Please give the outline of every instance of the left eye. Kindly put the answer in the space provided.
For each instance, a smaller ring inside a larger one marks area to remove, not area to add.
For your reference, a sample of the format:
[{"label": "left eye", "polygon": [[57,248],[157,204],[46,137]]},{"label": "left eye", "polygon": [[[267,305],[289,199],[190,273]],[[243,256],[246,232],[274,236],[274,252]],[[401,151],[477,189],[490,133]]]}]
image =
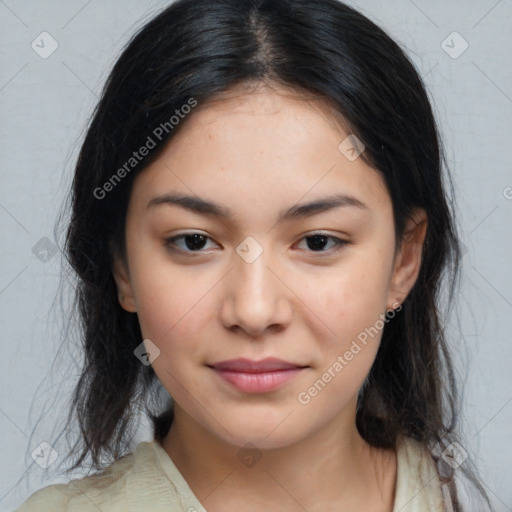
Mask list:
[{"label": "left eye", "polygon": [[[211,240],[211,238],[205,235],[198,233],[185,233],[165,240],[165,246],[172,248],[176,247],[184,252],[202,252],[207,240]],[[336,237],[319,233],[315,233],[304,237],[299,242],[306,241],[308,249],[312,252],[326,252],[331,249],[339,250],[344,245],[348,243],[347,241],[340,239]],[[326,249],[325,248],[329,241],[331,241],[332,245]],[[177,241],[184,241],[184,246],[177,243]]]},{"label": "left eye", "polygon": [[326,252],[330,249],[324,250],[326,243],[329,240],[333,242],[333,246],[331,246],[331,249],[339,250],[341,247],[347,243],[346,241],[333,236],[318,233],[302,237],[301,241],[306,239],[308,248],[315,252]]}]

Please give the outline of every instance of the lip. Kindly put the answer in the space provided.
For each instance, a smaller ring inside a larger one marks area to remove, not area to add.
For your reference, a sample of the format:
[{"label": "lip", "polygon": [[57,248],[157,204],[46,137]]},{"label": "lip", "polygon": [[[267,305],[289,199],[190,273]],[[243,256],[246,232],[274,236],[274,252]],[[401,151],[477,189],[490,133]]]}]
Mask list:
[{"label": "lip", "polygon": [[241,358],[218,362],[208,366],[213,369],[217,375],[239,390],[248,393],[264,393],[276,390],[297,376],[297,375],[307,367],[275,358],[268,358],[258,361]]},{"label": "lip", "polygon": [[218,370],[248,373],[264,373],[282,370],[288,370],[300,368],[303,368],[304,366],[279,359],[277,358],[269,357],[259,361],[256,361],[244,358],[231,359],[211,364],[210,366]]}]

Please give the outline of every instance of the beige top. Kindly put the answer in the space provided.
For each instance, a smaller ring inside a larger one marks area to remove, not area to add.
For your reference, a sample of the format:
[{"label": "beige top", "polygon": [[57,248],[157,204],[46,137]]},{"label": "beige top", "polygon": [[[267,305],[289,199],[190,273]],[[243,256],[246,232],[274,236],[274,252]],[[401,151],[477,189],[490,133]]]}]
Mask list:
[{"label": "beige top", "polygon": [[[99,475],[93,475],[73,480],[66,484],[56,484],[48,486],[32,494],[15,512],[133,512],[137,511],[152,512],[206,512],[200,501],[193,493],[184,478],[160,443],[156,441],[149,442],[145,441],[138,444],[132,453],[116,461]],[[443,512],[441,489],[435,466],[428,453],[414,440],[406,438],[397,447],[397,477],[393,512]]]}]

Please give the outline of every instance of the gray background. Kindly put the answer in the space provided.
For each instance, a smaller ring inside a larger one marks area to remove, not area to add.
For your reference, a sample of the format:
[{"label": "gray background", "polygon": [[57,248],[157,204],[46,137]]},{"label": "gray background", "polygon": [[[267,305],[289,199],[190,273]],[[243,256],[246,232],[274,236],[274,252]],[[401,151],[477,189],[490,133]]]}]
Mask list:
[{"label": "gray background", "polygon": [[[47,475],[33,460],[30,453],[44,441],[51,443],[56,419],[62,419],[81,356],[71,345],[60,351],[58,364],[52,367],[67,319],[59,306],[61,298],[65,304],[70,290],[57,297],[61,272],[61,255],[55,246],[54,225],[69,186],[77,149],[89,116],[114,59],[137,27],[168,3],[163,1],[34,1],[0,0],[0,31],[2,64],[0,70],[1,155],[0,172],[0,323],[2,330],[0,368],[0,510],[11,510],[37,488],[66,479],[55,474]],[[512,276],[511,263],[512,173],[510,167],[512,104],[511,30],[512,2],[491,0],[396,1],[364,0],[349,2],[384,28],[405,47],[423,76],[431,94],[446,143],[449,164],[455,180],[460,229],[464,245],[463,283],[456,314],[450,318],[449,329],[461,378],[465,383],[462,424],[466,437],[465,448],[480,469],[496,511],[512,511],[512,477],[510,473],[512,409],[510,362],[512,358]],[[50,38],[39,35],[46,30],[59,46],[47,59],[39,54],[52,48]],[[63,449],[55,445],[57,460],[49,469],[57,468]],[[51,412],[31,435],[44,409]],[[138,440],[149,437],[143,424]],[[30,44],[39,44],[38,54]],[[467,41],[468,49],[458,56]]]}]

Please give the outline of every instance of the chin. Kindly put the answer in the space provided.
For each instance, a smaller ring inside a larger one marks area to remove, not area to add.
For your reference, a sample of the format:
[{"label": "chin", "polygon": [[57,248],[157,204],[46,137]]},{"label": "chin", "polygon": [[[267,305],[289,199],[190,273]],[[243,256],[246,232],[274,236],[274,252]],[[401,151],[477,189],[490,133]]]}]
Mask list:
[{"label": "chin", "polygon": [[[238,418],[216,417],[219,423],[215,425],[213,431],[210,424],[209,430],[215,435],[227,443],[242,448],[249,446],[261,450],[268,450],[284,448],[291,445],[300,440],[307,437],[311,434],[302,420],[297,422],[298,418],[294,418],[294,413],[287,412],[276,414],[256,412],[254,414],[237,412]],[[219,424],[225,428],[220,427]]]}]

